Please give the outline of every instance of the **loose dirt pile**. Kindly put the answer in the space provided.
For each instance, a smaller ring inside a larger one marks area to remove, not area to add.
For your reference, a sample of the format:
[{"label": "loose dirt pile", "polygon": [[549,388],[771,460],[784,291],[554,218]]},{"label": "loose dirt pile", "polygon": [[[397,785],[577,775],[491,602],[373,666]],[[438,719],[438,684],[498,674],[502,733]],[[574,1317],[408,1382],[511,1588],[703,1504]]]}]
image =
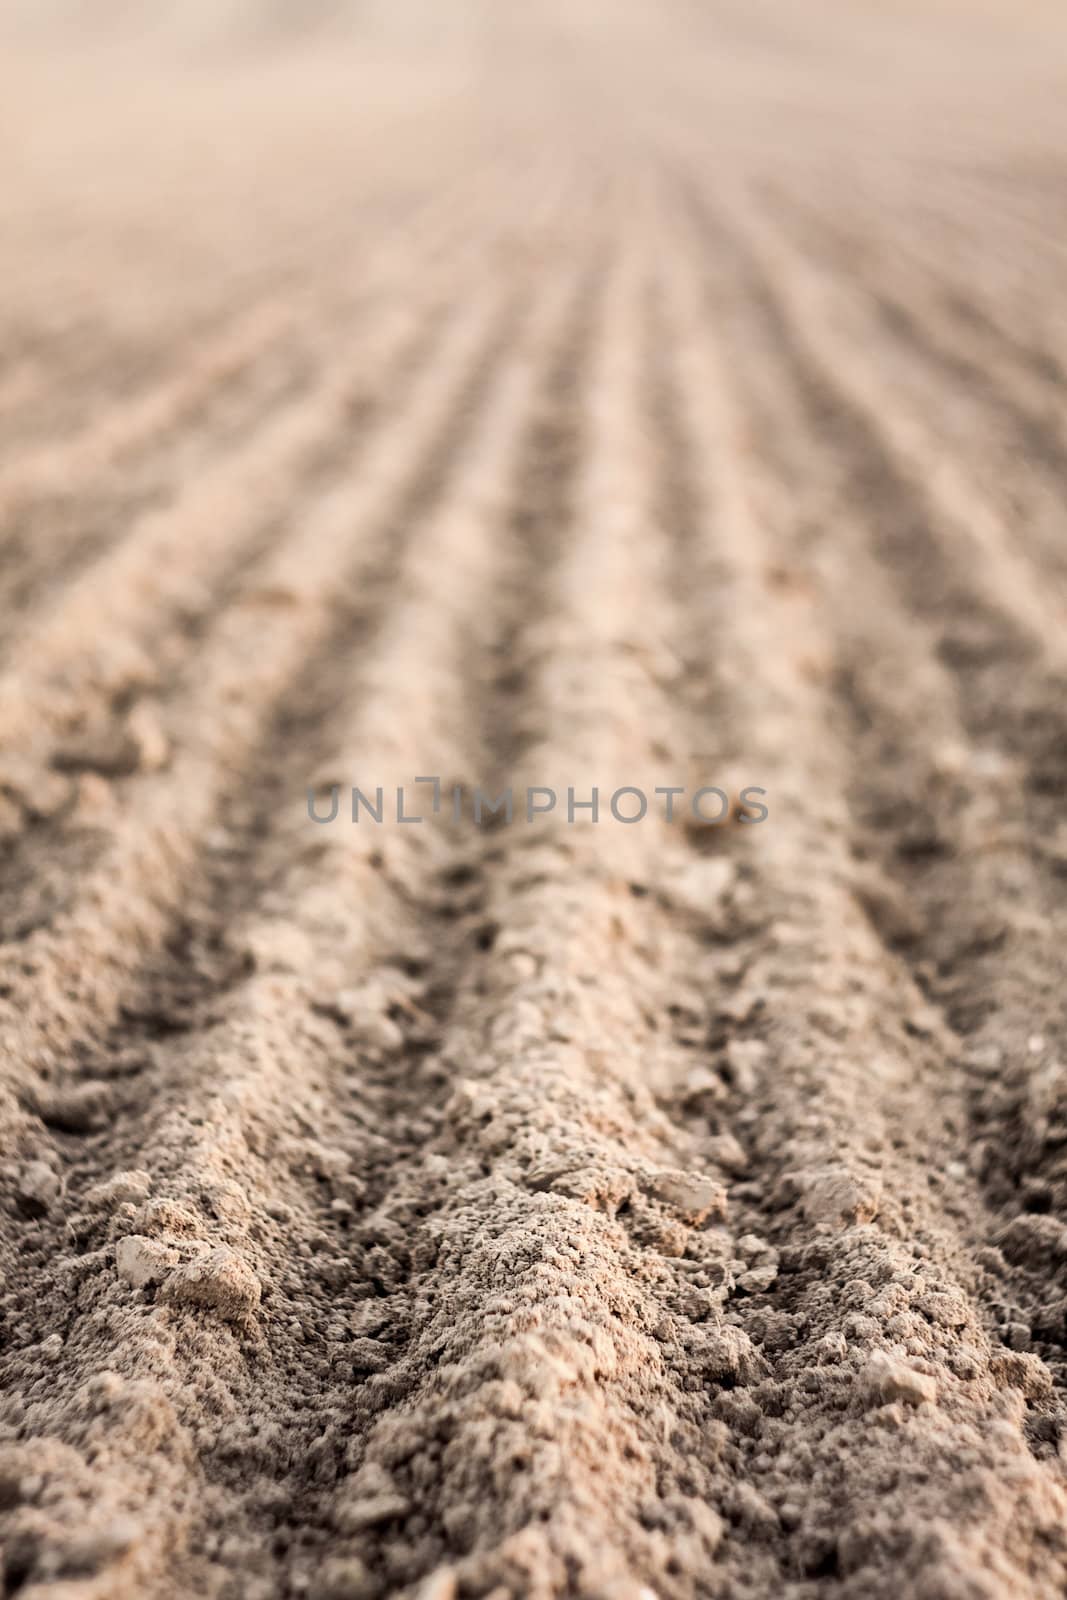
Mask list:
[{"label": "loose dirt pile", "polygon": [[[1052,9],[837,3],[467,4],[157,7],[140,35],[125,8],[11,7],[4,68],[0,348],[0,1516],[4,1593],[34,1600],[122,1597],[714,1600],[1051,1600],[1067,1587],[1067,515],[1067,258],[1053,223],[1067,193],[1064,24]],[[607,810],[615,789],[764,790],[766,821],[736,804],[717,827],[657,805],[631,826]],[[384,820],[310,822],[306,802],[353,786],[390,797]],[[602,811],[525,818],[526,789],[598,786]],[[515,816],[472,821],[475,788],[517,796]]]}]

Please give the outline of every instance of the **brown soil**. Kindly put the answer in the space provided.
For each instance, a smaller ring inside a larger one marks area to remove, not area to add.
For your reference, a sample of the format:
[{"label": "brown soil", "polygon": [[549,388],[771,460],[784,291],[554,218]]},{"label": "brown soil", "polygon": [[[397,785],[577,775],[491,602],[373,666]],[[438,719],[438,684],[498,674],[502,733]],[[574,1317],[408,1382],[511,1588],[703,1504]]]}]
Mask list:
[{"label": "brown soil", "polygon": [[[1052,1600],[1067,1591],[1067,321],[1061,216],[1067,195],[1067,27],[1053,6],[709,0],[184,6],[126,7],[10,5],[0,93],[4,169],[0,261],[0,1508],[3,1594],[24,1599],[589,1600]],[[523,817],[523,790],[540,785],[765,789],[764,825],[736,804],[724,825]],[[442,813],[417,826],[309,822],[307,786],[396,787],[428,775],[517,797],[511,825]]]}]

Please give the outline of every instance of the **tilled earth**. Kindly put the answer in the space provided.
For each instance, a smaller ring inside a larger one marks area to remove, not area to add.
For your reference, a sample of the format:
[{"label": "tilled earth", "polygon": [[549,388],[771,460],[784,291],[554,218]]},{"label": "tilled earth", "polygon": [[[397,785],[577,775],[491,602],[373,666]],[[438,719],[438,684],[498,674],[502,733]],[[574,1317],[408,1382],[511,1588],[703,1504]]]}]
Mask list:
[{"label": "tilled earth", "polygon": [[[1054,7],[770,0],[330,5],[6,8],[0,242],[0,1528],[5,1596],[351,1600],[689,1600],[1050,1600],[1067,1592],[1067,242],[1067,26]],[[677,808],[623,826],[606,805],[617,787],[685,789]],[[551,785],[602,808],[525,820],[525,789]],[[703,786],[731,798],[724,822],[702,827],[687,802]],[[476,787],[515,791],[515,817],[471,815]],[[348,815],[350,786],[387,796],[382,823]],[[764,790],[765,820],[736,799],[746,785]]]}]

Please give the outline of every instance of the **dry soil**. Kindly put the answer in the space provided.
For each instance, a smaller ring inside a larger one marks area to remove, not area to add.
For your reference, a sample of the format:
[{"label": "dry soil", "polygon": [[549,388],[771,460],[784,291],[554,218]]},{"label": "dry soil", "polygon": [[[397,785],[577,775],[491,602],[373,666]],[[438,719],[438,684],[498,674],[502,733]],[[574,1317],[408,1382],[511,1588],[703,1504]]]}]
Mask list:
[{"label": "dry soil", "polygon": [[[18,5],[3,17],[0,279],[0,1517],[4,1594],[28,1600],[414,1600],[1051,1600],[1067,1592],[1067,240],[1067,21],[1051,6],[705,0],[265,5]],[[455,819],[310,822],[307,786],[407,787],[421,774],[473,788],[759,785],[769,812],[706,829],[654,807],[641,823]]]}]

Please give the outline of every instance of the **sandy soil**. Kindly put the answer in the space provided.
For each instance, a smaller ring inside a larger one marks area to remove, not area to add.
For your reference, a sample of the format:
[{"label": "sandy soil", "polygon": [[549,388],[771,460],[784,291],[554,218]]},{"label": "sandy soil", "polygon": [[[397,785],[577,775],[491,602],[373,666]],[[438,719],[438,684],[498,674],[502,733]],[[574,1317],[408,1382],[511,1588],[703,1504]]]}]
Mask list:
[{"label": "sandy soil", "polygon": [[[1067,276],[1067,25],[1055,6],[697,0],[434,4],[155,6],[28,4],[4,8],[0,253],[0,1529],[4,1594],[28,1600],[380,1600],[690,1600],[1050,1600],[1067,1592]],[[653,808],[641,823],[455,819],[312,824],[307,788],[407,786],[421,773],[490,793],[545,784],[766,790],[766,822],[737,805],[717,828]]]}]

